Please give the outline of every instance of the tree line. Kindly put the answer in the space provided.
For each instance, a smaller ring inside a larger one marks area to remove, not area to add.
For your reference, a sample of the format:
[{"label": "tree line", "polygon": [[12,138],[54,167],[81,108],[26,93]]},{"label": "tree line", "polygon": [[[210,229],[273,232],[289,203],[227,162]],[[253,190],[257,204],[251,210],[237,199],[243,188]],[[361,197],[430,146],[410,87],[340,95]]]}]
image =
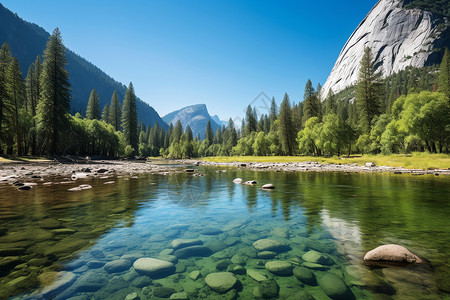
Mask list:
[{"label": "tree line", "polygon": [[[110,102],[101,109],[99,96],[94,88],[91,92],[84,117],[79,113],[70,116],[71,89],[66,66],[65,50],[60,31],[55,29],[44,50],[43,61],[39,55],[28,69],[27,76],[23,79],[17,58],[13,57],[6,42],[0,49],[0,154],[35,155],[95,155],[115,157],[140,155],[145,156],[161,156],[173,158],[186,158],[225,155],[324,155],[328,156],[357,153],[404,153],[412,151],[448,152],[450,132],[450,54],[446,49],[440,68],[409,68],[385,79],[375,72],[374,59],[370,49],[366,48],[361,62],[358,81],[355,87],[336,95],[330,90],[325,100],[320,99],[322,94],[320,83],[315,90],[309,79],[305,86],[303,101],[293,103],[286,92],[280,105],[272,98],[270,109],[266,114],[261,114],[249,104],[239,129],[230,117],[229,123],[214,131],[208,121],[203,141],[199,136],[194,137],[190,127],[183,128],[180,120],[166,130],[157,123],[151,128],[142,122],[138,124],[136,101],[133,84],[129,84],[122,105],[115,90]],[[343,94],[353,96],[341,101]]]},{"label": "tree line", "polygon": [[43,55],[43,61],[39,55],[28,69],[27,76],[23,78],[17,58],[12,56],[9,45],[5,42],[0,49],[0,154],[30,155],[99,155],[111,157],[138,154],[138,124],[136,106],[136,98],[132,82],[128,86],[122,106],[115,91],[112,96],[111,103],[106,106],[101,114],[99,106],[100,101],[96,89],[92,90],[87,107],[85,119],[78,113],[74,116],[70,115],[71,86],[69,80],[69,75],[66,69],[67,63],[61,32],[56,28],[47,43]]}]

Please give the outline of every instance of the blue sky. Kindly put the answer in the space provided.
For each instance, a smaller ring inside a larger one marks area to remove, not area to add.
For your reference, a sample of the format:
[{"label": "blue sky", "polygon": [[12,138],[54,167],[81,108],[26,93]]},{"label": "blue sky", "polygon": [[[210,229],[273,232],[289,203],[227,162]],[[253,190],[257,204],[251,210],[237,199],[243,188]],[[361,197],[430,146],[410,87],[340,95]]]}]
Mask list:
[{"label": "blue sky", "polygon": [[350,35],[377,1],[334,0],[310,1],[230,1],[221,0],[145,1],[80,0],[72,1],[50,0],[2,0],[2,4],[25,20],[38,24],[51,33],[56,26],[60,28],[66,46],[96,65],[118,81],[127,84],[132,81],[139,97],[150,104],[162,115],[191,104],[206,103],[211,115],[218,114],[221,119],[235,118],[244,115],[245,108],[262,92],[276,99],[279,104],[285,92],[289,94],[291,101],[302,101],[305,83],[309,77],[315,85],[325,82],[341,49]]}]

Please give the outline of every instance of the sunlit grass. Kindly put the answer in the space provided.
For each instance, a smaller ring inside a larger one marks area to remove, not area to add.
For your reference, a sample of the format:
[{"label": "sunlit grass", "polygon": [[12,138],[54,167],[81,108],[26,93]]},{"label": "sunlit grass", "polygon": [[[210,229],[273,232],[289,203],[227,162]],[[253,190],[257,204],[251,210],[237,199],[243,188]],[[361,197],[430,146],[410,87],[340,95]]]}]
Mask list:
[{"label": "sunlit grass", "polygon": [[26,162],[43,162],[50,161],[50,160],[44,157],[32,156],[18,156],[20,157],[14,156],[9,156],[3,157],[5,156],[0,156],[0,162],[21,162],[19,161]]},{"label": "sunlit grass", "polygon": [[226,157],[222,156],[202,158],[206,161],[219,162],[297,162],[316,161],[320,163],[332,163],[337,164],[342,163],[363,165],[367,162],[372,162],[379,166],[402,167],[410,169],[446,169],[450,168],[450,155],[445,154],[414,153],[407,155],[369,155],[345,157],[339,157],[335,156],[330,158],[309,156],[236,156]]}]

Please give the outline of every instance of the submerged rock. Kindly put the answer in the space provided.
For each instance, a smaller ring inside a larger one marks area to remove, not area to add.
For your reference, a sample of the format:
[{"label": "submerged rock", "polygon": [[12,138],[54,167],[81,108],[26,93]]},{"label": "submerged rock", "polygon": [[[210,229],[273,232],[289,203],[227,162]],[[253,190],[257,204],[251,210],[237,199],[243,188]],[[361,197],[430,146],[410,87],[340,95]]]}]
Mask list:
[{"label": "submerged rock", "polygon": [[275,189],[275,186],[272,184],[266,184],[262,186],[262,189]]},{"label": "submerged rock", "polygon": [[293,266],[291,263],[284,261],[270,261],[265,264],[265,268],[272,273],[276,275],[283,276],[291,276],[292,274],[292,270]]},{"label": "submerged rock", "polygon": [[200,271],[196,270],[194,271],[193,271],[189,273],[189,277],[195,281],[196,280],[200,278],[201,276],[201,275]]},{"label": "submerged rock", "polygon": [[277,254],[276,252],[270,251],[263,251],[258,253],[258,258],[265,259],[270,259],[274,258]]},{"label": "submerged rock", "polygon": [[264,281],[268,279],[266,275],[265,275],[259,271],[255,269],[247,269],[247,275],[254,279],[255,280],[259,282],[260,282]]},{"label": "submerged rock", "polygon": [[233,181],[233,183],[242,183],[243,179],[242,181],[242,178],[235,178]]},{"label": "submerged rock", "polygon": [[56,274],[56,280],[49,286],[44,288],[40,293],[44,298],[50,298],[51,296],[56,294],[66,289],[67,288],[75,282],[76,277],[74,273],[68,272],[60,272]]},{"label": "submerged rock", "polygon": [[260,252],[265,251],[270,251],[281,252],[285,251],[289,248],[287,244],[282,242],[270,239],[260,239],[253,243],[254,248]]},{"label": "submerged rock", "polygon": [[189,246],[191,247],[187,247],[179,249],[174,252],[174,254],[178,259],[182,258],[197,257],[195,256],[202,257],[210,256],[212,253],[211,249],[207,247],[203,246]]},{"label": "submerged rock", "polygon": [[140,258],[134,262],[133,266],[136,272],[142,275],[148,275],[152,277],[159,277],[171,274],[175,271],[175,266],[173,263],[153,258]]},{"label": "submerged rock", "polygon": [[266,280],[261,282],[255,287],[253,291],[253,295],[257,298],[271,299],[277,297],[279,292],[279,287],[276,281],[272,279],[268,280]]},{"label": "submerged rock", "polygon": [[325,293],[328,296],[333,299],[340,300],[340,299],[345,300],[354,299],[354,295],[352,293],[343,281],[337,276],[331,273],[328,273],[318,279],[318,283],[320,287]]},{"label": "submerged rock", "polygon": [[308,268],[302,267],[296,267],[293,269],[293,273],[296,278],[300,281],[306,284],[314,286],[315,285],[317,285],[316,278],[313,272],[311,272]]},{"label": "submerged rock", "polygon": [[364,257],[364,261],[368,264],[375,263],[392,263],[403,264],[422,263],[423,261],[417,256],[404,247],[399,245],[393,244],[386,245],[380,246],[366,253]]},{"label": "submerged rock", "polygon": [[107,263],[104,265],[104,269],[109,273],[117,273],[122,272],[127,270],[131,267],[132,263],[128,260],[122,259],[118,259],[120,260],[115,260]]},{"label": "submerged rock", "polygon": [[212,273],[207,275],[205,279],[205,283],[213,290],[217,292],[222,294],[227,292],[232,289],[237,282],[237,280],[234,274],[229,272],[220,272],[216,273]]},{"label": "submerged rock", "polygon": [[333,261],[328,257],[324,255],[319,252],[312,250],[310,250],[302,256],[302,258],[304,261],[322,265],[332,265],[333,263]]},{"label": "submerged rock", "polygon": [[172,294],[176,293],[176,290],[172,288],[158,286],[153,288],[153,295],[154,297],[163,298],[169,298]]},{"label": "submerged rock", "polygon": [[197,239],[176,239],[171,242],[172,249],[178,249],[190,246],[198,245],[202,245],[203,243],[201,240]]}]

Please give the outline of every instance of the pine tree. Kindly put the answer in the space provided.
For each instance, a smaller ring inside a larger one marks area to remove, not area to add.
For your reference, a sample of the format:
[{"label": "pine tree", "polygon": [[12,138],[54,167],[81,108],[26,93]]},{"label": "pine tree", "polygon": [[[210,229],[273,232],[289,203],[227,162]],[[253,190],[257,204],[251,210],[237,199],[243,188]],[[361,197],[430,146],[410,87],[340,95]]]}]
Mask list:
[{"label": "pine tree", "polygon": [[214,138],[214,132],[211,126],[211,124],[210,120],[208,120],[207,125],[205,131],[205,139],[207,139],[210,146],[213,142]]},{"label": "pine tree", "polygon": [[281,143],[281,151],[286,155],[293,155],[295,144],[295,136],[294,125],[292,119],[292,114],[289,97],[287,93],[285,93],[282,103],[281,103],[278,117],[279,123],[279,136]]},{"label": "pine tree", "polygon": [[102,112],[102,120],[106,122],[106,123],[110,123],[110,106],[109,104],[105,104],[105,105]]},{"label": "pine tree", "polygon": [[25,82],[26,92],[26,110],[31,114],[32,120],[32,127],[30,130],[29,134],[31,138],[31,151],[32,155],[36,155],[36,142],[37,144],[36,135],[36,121],[35,117],[36,115],[36,110],[40,95],[40,79],[42,71],[42,65],[39,54],[35,61],[30,65]]},{"label": "pine tree", "polygon": [[11,122],[14,130],[16,143],[17,152],[19,155],[23,155],[22,148],[21,133],[20,129],[19,118],[19,110],[23,105],[25,101],[25,86],[20,69],[18,61],[15,56],[13,60],[9,66],[6,81],[6,91],[10,102],[12,107]]},{"label": "pine tree", "polygon": [[381,91],[380,78],[381,74],[375,72],[373,55],[370,48],[366,47],[361,62],[358,81],[356,88],[356,103],[359,120],[359,124],[364,133],[369,134],[373,118],[380,113],[380,105]]},{"label": "pine tree", "polygon": [[269,115],[270,121],[270,128],[272,128],[275,121],[277,117],[278,112],[276,102],[274,97],[272,97],[271,105],[270,110],[270,117]]},{"label": "pine tree", "polygon": [[11,104],[8,100],[6,88],[6,80],[9,66],[12,61],[12,56],[10,50],[9,45],[5,42],[0,49],[0,154],[4,153],[2,143],[6,142],[9,133],[7,121],[7,117],[11,112]]},{"label": "pine tree", "polygon": [[438,84],[438,90],[446,95],[450,103],[450,52],[448,48],[446,48],[440,67],[439,71]]},{"label": "pine tree", "polygon": [[70,90],[69,75],[66,69],[67,61],[65,55],[65,49],[59,29],[57,27],[50,37],[44,52],[44,61],[42,69],[42,73],[40,82],[41,90],[39,103],[37,107],[37,128],[39,136],[43,146],[47,148],[47,152],[52,155],[57,154],[60,150],[58,147],[61,141],[62,133],[68,126],[68,120],[66,116],[69,112],[70,108],[70,98],[71,100]]},{"label": "pine tree", "polygon": [[246,120],[246,125],[245,132],[246,130],[246,135],[248,135],[253,132],[256,132],[257,130],[257,118],[255,117],[256,113],[250,105],[249,104],[246,111],[246,115],[245,122]]},{"label": "pine tree", "polygon": [[329,114],[336,113],[337,108],[336,101],[336,100],[333,92],[331,88],[328,93],[328,95],[325,101],[325,114]]},{"label": "pine tree", "polygon": [[129,86],[125,94],[125,97],[123,102],[122,111],[122,127],[125,138],[126,143],[133,148],[135,153],[137,153],[138,147],[138,124],[136,102],[136,98],[133,85],[130,81]]},{"label": "pine tree", "polygon": [[110,122],[113,126],[116,131],[120,131],[121,117],[121,107],[119,101],[118,95],[116,90],[115,90],[111,99],[110,112],[109,120]]},{"label": "pine tree", "polygon": [[312,83],[310,79],[309,78],[305,86],[304,96],[303,109],[303,116],[302,120],[304,124],[309,118],[314,117],[320,117],[320,103],[316,93],[312,85]]},{"label": "pine tree", "polygon": [[95,87],[91,92],[87,106],[86,114],[86,118],[89,120],[100,120],[101,116],[100,105],[100,99],[97,92],[96,93]]}]

